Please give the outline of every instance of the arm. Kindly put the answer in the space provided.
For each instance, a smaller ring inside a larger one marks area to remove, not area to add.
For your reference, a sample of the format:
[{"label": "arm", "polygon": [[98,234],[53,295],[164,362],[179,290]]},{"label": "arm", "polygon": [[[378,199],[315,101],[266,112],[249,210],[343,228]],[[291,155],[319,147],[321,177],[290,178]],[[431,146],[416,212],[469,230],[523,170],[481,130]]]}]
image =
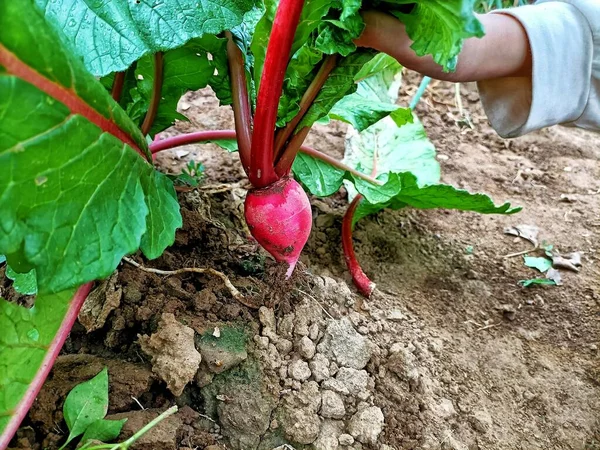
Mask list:
[{"label": "arm", "polygon": [[406,32],[404,25],[394,17],[380,12],[369,11],[364,13],[366,27],[363,33],[355,43],[360,46],[370,47],[391,55],[406,67],[436,79],[458,82],[478,81],[504,77],[531,76],[532,64],[530,47],[526,31],[518,20],[508,15],[500,14],[478,15],[487,34],[481,39],[475,38],[467,39],[458,58],[457,70],[452,73],[444,73],[431,57],[417,57],[410,47],[412,43]]}]

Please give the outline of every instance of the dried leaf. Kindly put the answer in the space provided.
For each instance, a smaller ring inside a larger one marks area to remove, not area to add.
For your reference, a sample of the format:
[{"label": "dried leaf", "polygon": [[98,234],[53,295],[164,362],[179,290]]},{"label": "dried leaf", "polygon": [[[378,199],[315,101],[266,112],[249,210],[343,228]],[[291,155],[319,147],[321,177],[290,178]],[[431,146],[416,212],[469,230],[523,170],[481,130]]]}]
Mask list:
[{"label": "dried leaf", "polygon": [[570,270],[574,272],[579,272],[582,264],[581,261],[581,252],[575,252],[565,255],[553,255],[552,266],[556,269],[561,269]]},{"label": "dried leaf", "polygon": [[116,288],[118,276],[117,271],[106,280],[102,281],[100,285],[90,293],[81,309],[78,317],[79,321],[86,329],[88,333],[99,329],[103,327],[108,317],[112,311],[119,307],[122,294],[122,288]]},{"label": "dried leaf", "polygon": [[519,237],[525,239],[530,242],[535,246],[537,246],[538,242],[537,238],[540,230],[537,226],[533,225],[516,225],[518,226],[505,228],[504,232],[505,234]]}]

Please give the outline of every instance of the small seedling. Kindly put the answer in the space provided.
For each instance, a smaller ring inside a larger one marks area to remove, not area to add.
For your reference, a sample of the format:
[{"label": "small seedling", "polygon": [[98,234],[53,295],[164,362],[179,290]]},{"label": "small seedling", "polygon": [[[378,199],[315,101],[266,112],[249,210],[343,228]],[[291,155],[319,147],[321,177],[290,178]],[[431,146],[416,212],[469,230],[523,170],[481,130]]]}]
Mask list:
[{"label": "small seedling", "polygon": [[[59,450],[66,449],[73,440],[81,436],[79,449],[94,450],[106,449],[111,450],[126,450],[140,437],[162,420],[177,411],[177,407],[175,406],[164,412],[124,442],[113,444],[108,443],[118,437],[127,419],[117,420],[109,420],[105,419],[108,408],[108,370],[105,368],[93,378],[74,387],[68,394],[63,406],[63,413],[69,432],[67,439]],[[104,444],[92,444],[98,441]]]}]

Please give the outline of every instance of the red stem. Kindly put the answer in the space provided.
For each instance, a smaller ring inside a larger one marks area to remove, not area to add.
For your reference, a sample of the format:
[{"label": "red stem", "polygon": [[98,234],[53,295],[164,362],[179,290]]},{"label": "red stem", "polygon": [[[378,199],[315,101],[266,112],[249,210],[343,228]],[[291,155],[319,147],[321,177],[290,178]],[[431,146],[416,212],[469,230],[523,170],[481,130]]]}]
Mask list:
[{"label": "red stem", "polygon": [[154,80],[152,93],[148,110],[141,128],[142,133],[146,135],[150,132],[156,117],[160,103],[163,83],[164,69],[164,60],[162,51],[154,54]]},{"label": "red stem", "polygon": [[278,176],[285,176],[289,174],[295,158],[305,139],[310,131],[310,127],[304,127],[292,137],[287,147],[281,156],[275,167],[275,170]]},{"label": "red stem", "polygon": [[267,48],[257,99],[257,103],[255,115],[255,124],[252,142],[249,179],[254,186],[258,188],[268,186],[278,179],[274,169],[274,139],[273,134],[275,130],[279,101],[282,91],[284,78],[294,38],[304,3],[304,0],[281,0],[277,9]]},{"label": "red stem", "polygon": [[358,206],[363,199],[362,195],[358,194],[351,203],[343,218],[342,227],[342,245],[345,259],[355,285],[358,291],[367,298],[369,298],[376,286],[367,276],[362,269],[354,251],[352,235],[352,224],[354,215]]},{"label": "red stem", "polygon": [[79,288],[71,301],[65,316],[54,338],[50,344],[40,367],[29,385],[25,394],[15,409],[14,413],[0,437],[0,449],[5,449],[16,432],[30,408],[52,368],[55,361],[78,316],[80,310],[91,289],[93,283],[87,283]]},{"label": "red stem", "polygon": [[[163,151],[172,149],[179,146],[210,141],[229,139],[236,139],[236,132],[233,130],[219,130],[215,131],[202,131],[179,135],[160,140],[156,139],[150,145],[150,150],[153,155]],[[308,146],[301,146],[300,152],[308,155],[325,162],[341,170],[351,173],[355,176],[375,185],[382,186],[381,182],[339,161],[334,158]]]},{"label": "red stem", "polygon": [[121,72],[116,72],[111,93],[112,98],[118,103],[121,98],[125,80],[126,74],[126,71]]},{"label": "red stem", "polygon": [[[363,199],[362,194],[357,194],[345,214],[342,223],[342,246],[346,262],[354,283],[358,291],[363,295],[369,299],[376,286],[368,277],[362,269],[354,251],[352,235],[353,227],[353,220],[356,210]],[[373,165],[371,175],[373,177],[377,176],[378,155],[375,150],[373,157]]]},{"label": "red stem", "polygon": [[240,49],[233,40],[231,33],[227,31],[226,35],[228,39],[227,48],[233,104],[234,119],[240,159],[247,175],[250,170],[250,162],[252,135],[252,119],[243,55]]}]

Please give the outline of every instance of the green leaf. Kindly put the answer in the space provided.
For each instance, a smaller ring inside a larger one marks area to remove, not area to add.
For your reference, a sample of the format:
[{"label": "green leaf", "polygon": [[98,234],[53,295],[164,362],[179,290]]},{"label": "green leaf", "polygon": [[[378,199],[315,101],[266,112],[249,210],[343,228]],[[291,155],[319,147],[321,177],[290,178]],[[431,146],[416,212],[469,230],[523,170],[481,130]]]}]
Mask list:
[{"label": "green leaf", "polygon": [[100,373],[90,380],[74,387],[66,397],[63,407],[63,413],[65,420],[70,432],[66,442],[67,443],[71,442],[74,438],[84,433],[90,425],[99,420],[103,419],[108,410],[108,372],[105,367]]},{"label": "green leaf", "polygon": [[472,37],[482,37],[484,33],[483,27],[474,14],[474,0],[392,0],[393,4],[400,5],[415,4],[410,14],[397,11],[390,11],[406,25],[406,30],[413,43],[411,47],[418,56],[432,55],[434,61],[442,66],[445,71],[452,71],[456,69],[457,57],[461,50],[464,39]]},{"label": "green leaf", "polygon": [[524,262],[525,266],[536,269],[543,273],[549,270],[552,266],[552,261],[544,257],[534,257],[524,256]]},{"label": "green leaf", "polygon": [[[409,206],[419,209],[434,209],[438,208],[477,212],[483,214],[513,214],[519,212],[522,208],[512,208],[508,202],[498,206],[486,195],[479,193],[472,194],[464,190],[460,190],[448,185],[439,184],[420,187],[414,174],[407,173],[390,173],[388,181],[383,189],[377,190],[364,183],[357,182],[355,186],[367,201],[361,202],[354,217],[354,222],[367,215],[385,208],[398,209]],[[396,189],[398,189],[398,193],[386,201],[383,199]]]},{"label": "green leaf", "polygon": [[0,435],[6,426],[38,370],[64,318],[75,290],[70,290],[55,294],[38,294],[35,305],[30,309],[0,299],[0,353],[0,414]]},{"label": "green leaf", "polygon": [[329,164],[305,154],[299,153],[295,160],[292,168],[295,176],[313,195],[321,197],[329,196],[338,191],[347,172],[334,167]]},{"label": "green leaf", "polygon": [[13,280],[13,288],[19,293],[25,295],[33,295],[37,294],[37,281],[35,268],[26,273],[18,273],[13,270],[10,266],[6,266],[6,275],[9,279]]},{"label": "green leaf", "polygon": [[81,440],[82,444],[90,440],[96,440],[107,443],[116,439],[119,435],[123,426],[128,419],[116,420],[100,419],[90,424],[87,428]]},{"label": "green leaf", "polygon": [[542,285],[555,286],[557,285],[556,281],[552,280],[553,279],[548,279],[536,278],[538,279],[521,280],[519,281],[519,285],[523,287],[529,287],[537,285]]},{"label": "green leaf", "polygon": [[[79,60],[71,56],[37,10],[28,1],[0,2],[0,159],[0,167],[6,168],[0,180],[0,254],[4,254],[12,268],[22,273],[36,268],[39,292],[43,294],[59,292],[111,274],[123,256],[136,251],[144,239],[143,250],[154,256],[173,242],[175,229],[182,225],[177,202],[166,200],[175,196],[173,186],[133,149],[148,155],[146,140],[120,107],[109,96],[99,81],[87,73]],[[31,111],[35,111],[35,120],[30,120]],[[160,207],[162,219],[156,218]]]},{"label": "green leaf", "polygon": [[146,55],[179,47],[194,38],[207,34],[216,34],[236,26],[242,22],[243,16],[254,4],[251,0],[165,0],[158,2],[154,0],[102,1],[59,0],[35,0],[35,3],[54,27],[64,33],[64,37],[83,59],[88,70],[98,76],[125,70],[135,61]]},{"label": "green leaf", "polygon": [[343,58],[332,72],[327,80],[310,108],[299,125],[297,129],[311,125],[316,121],[327,115],[337,102],[345,96],[354,92],[357,88],[355,81],[355,76],[367,62],[373,58],[374,54],[372,51],[364,50],[360,50],[346,58]]},{"label": "green leaf", "polygon": [[377,175],[382,175],[389,172],[411,172],[417,179],[420,186],[439,183],[440,175],[440,167],[435,157],[435,147],[428,139],[421,123],[415,115],[412,122],[398,128],[391,118],[384,119],[360,133],[350,131],[346,143],[344,162],[354,168],[360,167],[361,171],[368,174],[372,172],[374,159],[377,159]]},{"label": "green leaf", "polygon": [[4,263],[6,261],[6,257],[4,255],[0,255],[0,264]]},{"label": "green leaf", "polygon": [[412,119],[412,112],[407,108],[402,108],[389,103],[385,103],[367,98],[355,93],[341,99],[333,108],[329,114],[330,118],[340,120],[350,124],[360,132],[387,116],[391,116],[397,120],[393,121],[399,126],[403,125]]}]

